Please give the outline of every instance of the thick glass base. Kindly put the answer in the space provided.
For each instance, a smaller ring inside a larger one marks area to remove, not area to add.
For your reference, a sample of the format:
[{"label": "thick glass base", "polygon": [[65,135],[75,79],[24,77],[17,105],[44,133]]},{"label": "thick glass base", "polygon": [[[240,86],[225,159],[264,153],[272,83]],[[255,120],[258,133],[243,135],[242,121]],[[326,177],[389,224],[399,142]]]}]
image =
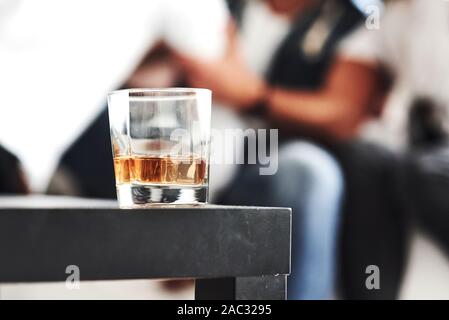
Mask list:
[{"label": "thick glass base", "polygon": [[197,185],[193,186],[183,185],[157,185],[153,184],[149,185],[139,184],[121,184],[117,186],[117,196],[120,209],[121,208],[138,208],[165,205],[195,205],[207,203],[208,193],[207,185]]}]

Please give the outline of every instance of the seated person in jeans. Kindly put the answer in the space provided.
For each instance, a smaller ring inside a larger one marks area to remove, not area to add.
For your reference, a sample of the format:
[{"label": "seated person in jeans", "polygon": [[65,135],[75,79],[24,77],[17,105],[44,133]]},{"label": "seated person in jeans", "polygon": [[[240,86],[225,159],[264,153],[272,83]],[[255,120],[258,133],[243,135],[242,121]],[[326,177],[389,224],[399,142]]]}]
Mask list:
[{"label": "seated person in jeans", "polygon": [[[265,112],[288,123],[323,130],[345,142],[336,143],[331,149],[342,164],[346,180],[346,196],[341,245],[341,253],[343,296],[351,298],[397,298],[407,252],[408,217],[412,216],[447,249],[449,245],[448,233],[449,221],[447,197],[443,195],[449,188],[449,159],[447,144],[448,125],[447,116],[449,101],[446,88],[449,83],[448,70],[449,39],[447,33],[449,7],[443,2],[430,3],[422,0],[388,1],[380,30],[373,31],[363,27],[345,40],[320,90],[285,89],[261,83],[255,101],[265,101]],[[378,265],[382,273],[379,290],[368,290],[365,284],[367,265]],[[349,138],[356,136],[363,123],[364,134],[376,139],[376,144],[350,142]],[[215,74],[215,84],[225,77]],[[386,93],[390,94],[386,104],[381,102]],[[198,71],[201,80],[201,65],[193,65]],[[250,82],[250,78],[246,77],[239,87]],[[368,128],[366,121],[377,116]],[[261,184],[253,182],[252,186],[255,190]],[[393,80],[393,88],[389,90],[389,80]],[[233,93],[228,87],[222,86],[223,90]],[[267,190],[261,196],[270,198]],[[391,148],[404,151],[391,153]]]},{"label": "seated person in jeans", "polygon": [[[449,203],[446,194],[449,189],[448,107],[449,63],[447,57],[449,53],[449,3],[440,1],[400,0],[386,2],[385,12],[380,22],[380,31],[361,28],[348,37],[342,44],[339,54],[342,58],[355,64],[365,73],[364,81],[370,84],[371,91],[382,82],[382,74],[386,74],[392,88],[385,92],[386,96],[382,111],[365,123],[361,131],[364,140],[368,140],[375,146],[365,150],[364,163],[360,162],[354,165],[352,170],[358,170],[358,177],[370,181],[369,188],[371,196],[360,198],[357,213],[348,218],[355,218],[347,225],[351,227],[345,235],[346,252],[343,258],[346,263],[346,278],[351,277],[357,279],[348,289],[348,296],[362,298],[395,298],[398,294],[407,259],[407,244],[410,222],[416,222],[436,240],[447,253],[449,249]],[[384,278],[381,282],[382,294],[374,290],[368,291],[361,282],[366,277],[361,269],[368,264],[378,264]],[[364,100],[357,107],[369,111],[372,101]],[[361,181],[355,181],[360,189]],[[374,202],[380,205],[369,206]]]},{"label": "seated person in jeans", "polygon": [[[224,194],[220,202],[226,204],[236,204],[293,207],[292,271],[288,285],[289,299],[324,299],[333,297],[336,271],[336,250],[340,203],[343,191],[343,180],[341,171],[336,161],[322,146],[334,138],[326,133],[338,128],[338,137],[350,135],[360,116],[349,117],[338,123],[333,123],[332,114],[317,115],[304,121],[298,121],[282,111],[286,109],[295,109],[296,100],[291,99],[292,92],[303,90],[318,92],[325,90],[325,82],[338,42],[362,20],[362,14],[348,2],[344,1],[229,1],[239,29],[238,36],[231,29],[229,51],[223,60],[216,63],[208,63],[180,56],[180,63],[186,68],[188,80],[191,86],[212,88],[215,98],[231,106],[253,122],[248,126],[280,128],[279,164],[277,173],[270,176],[261,176],[257,165],[245,165],[234,182]],[[346,76],[359,76],[350,69]],[[313,139],[316,143],[304,142],[306,138]],[[256,116],[260,122],[254,125]]]}]

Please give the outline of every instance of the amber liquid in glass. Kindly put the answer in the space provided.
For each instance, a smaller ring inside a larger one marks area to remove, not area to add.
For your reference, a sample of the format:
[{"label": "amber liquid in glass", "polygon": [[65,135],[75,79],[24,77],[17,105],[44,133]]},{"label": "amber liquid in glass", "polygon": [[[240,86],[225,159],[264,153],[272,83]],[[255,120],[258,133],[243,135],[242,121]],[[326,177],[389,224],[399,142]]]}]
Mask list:
[{"label": "amber liquid in glass", "polygon": [[189,156],[133,156],[118,156],[114,157],[114,166],[116,181],[117,185],[129,183],[154,184],[194,185],[203,185],[206,181],[206,161],[195,155]]}]

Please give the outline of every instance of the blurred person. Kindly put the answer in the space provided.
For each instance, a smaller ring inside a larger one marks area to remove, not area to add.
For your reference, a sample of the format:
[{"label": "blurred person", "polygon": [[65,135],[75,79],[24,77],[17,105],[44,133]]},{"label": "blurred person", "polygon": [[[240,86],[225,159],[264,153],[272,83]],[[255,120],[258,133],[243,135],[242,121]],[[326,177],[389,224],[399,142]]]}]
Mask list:
[{"label": "blurred person", "polygon": [[[448,188],[447,111],[449,104],[446,87],[449,81],[447,57],[449,53],[449,19],[447,3],[417,0],[388,1],[380,30],[369,30],[364,26],[345,40],[318,90],[309,88],[282,88],[278,83],[274,85],[240,67],[239,73],[234,71],[232,77],[226,77],[222,67],[207,65],[194,61],[185,62],[191,70],[192,82],[210,81],[212,87],[222,87],[222,97],[231,101],[244,110],[254,109],[254,102],[265,102],[259,110],[292,126],[320,131],[338,139],[329,147],[342,165],[345,174],[346,194],[341,241],[342,296],[346,298],[375,298],[392,299],[397,297],[406,260],[409,219],[411,215],[444,246],[448,248],[447,229],[449,225],[445,193]],[[380,290],[368,290],[365,284],[367,266],[375,264],[381,271]],[[245,81],[221,83],[226,78],[239,78]],[[213,79],[208,79],[204,70],[215,70]],[[360,131],[367,142],[354,141]],[[235,90],[251,85],[258,90]],[[253,181],[253,191],[260,185]],[[253,92],[247,96],[241,92]]]},{"label": "blurred person", "polygon": [[[62,154],[96,116],[104,105],[107,92],[118,88],[124,83],[151,47],[161,38],[170,46],[202,59],[211,59],[222,54],[225,43],[220,36],[227,25],[228,15],[225,4],[221,1],[199,0],[190,3],[180,0],[152,0],[110,1],[100,0],[93,3],[85,1],[68,1],[62,2],[54,0],[30,1],[0,0],[0,84],[3,89],[0,95],[0,143],[18,157],[22,164],[32,192],[44,192]],[[91,153],[85,157],[94,158],[97,154]],[[202,39],[209,39],[207,45]],[[201,13],[206,9],[207,15]]]},{"label": "blurred person", "polygon": [[[343,247],[344,279],[354,278],[356,282],[346,281],[348,297],[371,298],[392,298],[397,297],[406,261],[408,230],[411,222],[415,222],[432,236],[449,253],[449,217],[448,212],[449,204],[445,195],[449,188],[449,159],[447,135],[449,127],[449,97],[447,90],[449,83],[449,3],[441,1],[402,0],[386,2],[385,14],[380,23],[380,30],[369,30],[362,28],[349,37],[341,46],[340,55],[367,71],[365,77],[381,84],[381,74],[387,75],[392,88],[386,91],[387,97],[380,115],[365,123],[361,128],[362,138],[378,145],[375,152],[366,152],[365,163],[354,164],[361,171],[371,165],[371,173],[360,173],[360,178],[373,179],[374,174],[382,173],[382,179],[377,183],[370,182],[370,191],[379,193],[386,188],[389,192],[378,198],[378,203],[383,202],[384,212],[390,212],[389,217],[380,211],[363,210],[360,202],[358,218],[354,213],[347,222],[348,230],[343,236]],[[388,275],[381,285],[386,284],[388,288],[384,295],[366,291],[361,282],[366,276],[363,269],[368,264],[374,264],[375,260],[383,262],[382,275]],[[368,110],[371,101],[366,101],[358,107]],[[374,231],[373,226],[382,227]],[[366,248],[372,248],[370,254]]]},{"label": "blurred person", "polygon": [[[228,33],[230,46],[224,58],[217,62],[206,62],[180,55],[179,60],[186,71],[188,81],[193,86],[207,87],[213,90],[216,98],[241,113],[248,121],[248,126],[255,128],[260,127],[279,126],[281,139],[278,172],[272,176],[260,176],[257,166],[245,166],[235,181],[223,196],[221,202],[228,204],[246,204],[272,206],[288,206],[293,208],[292,270],[288,288],[290,299],[327,299],[334,295],[336,268],[336,248],[340,206],[343,187],[342,173],[335,159],[320,146],[303,140],[307,137],[322,142],[332,137],[330,133],[346,137],[352,133],[361,116],[357,114],[346,116],[343,123],[334,123],[335,116],[322,109],[321,114],[311,115],[318,106],[308,105],[301,107],[310,118],[300,122],[294,115],[283,113],[284,109],[295,109],[298,100],[291,93],[322,93],[328,90],[326,81],[339,41],[362,20],[362,14],[348,1],[321,1],[303,0],[281,1],[228,1],[239,28],[238,35],[232,27]],[[358,77],[358,70],[343,64],[346,77]],[[359,93],[354,93],[346,88],[354,100],[360,99]],[[322,98],[318,107],[330,102]]]}]

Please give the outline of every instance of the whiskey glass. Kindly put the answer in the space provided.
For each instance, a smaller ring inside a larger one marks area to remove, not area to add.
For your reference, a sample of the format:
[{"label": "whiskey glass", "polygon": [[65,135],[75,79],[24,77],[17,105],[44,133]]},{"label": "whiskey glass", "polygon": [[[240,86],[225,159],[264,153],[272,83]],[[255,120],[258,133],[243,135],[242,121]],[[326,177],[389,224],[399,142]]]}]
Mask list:
[{"label": "whiskey glass", "polygon": [[186,204],[197,204],[208,203],[208,184],[210,141],[211,91],[207,89],[179,88],[166,88],[164,89],[129,89],[113,91],[108,94],[108,106],[111,140],[117,193],[118,203],[121,208],[145,207],[155,205]]}]

